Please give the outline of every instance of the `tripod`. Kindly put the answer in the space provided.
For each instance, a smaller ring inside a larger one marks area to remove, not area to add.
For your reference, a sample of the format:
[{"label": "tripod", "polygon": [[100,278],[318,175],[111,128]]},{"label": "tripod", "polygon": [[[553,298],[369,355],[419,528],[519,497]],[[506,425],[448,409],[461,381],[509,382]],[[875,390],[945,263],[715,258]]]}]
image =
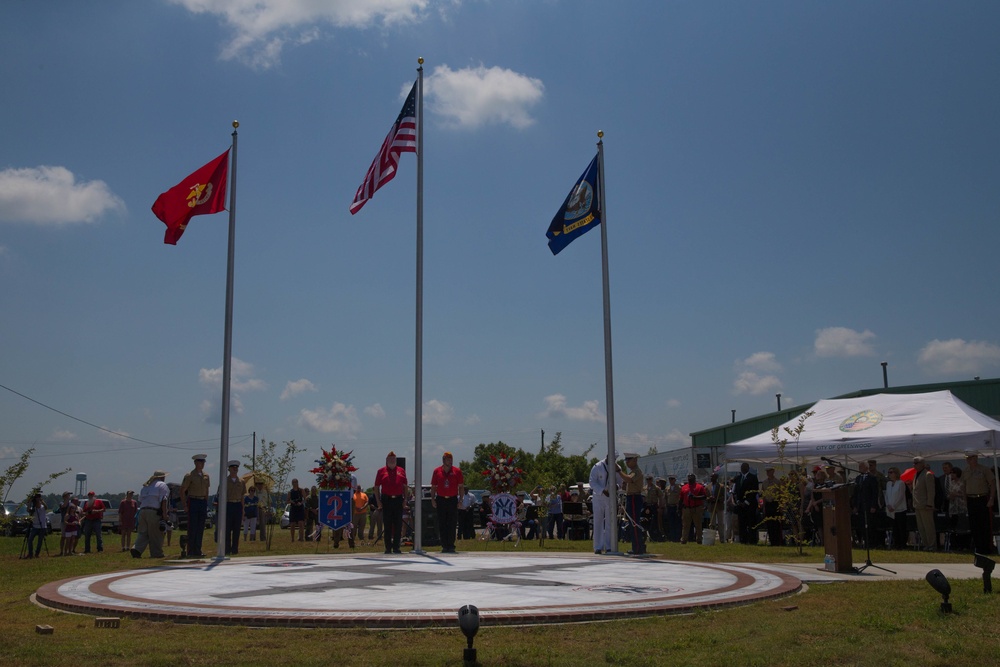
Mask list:
[{"label": "tripod", "polygon": [[864,565],[854,568],[854,574],[860,574],[867,568],[871,567],[893,574],[897,572],[873,564],[871,560],[871,536],[869,528],[869,519],[870,511],[861,510],[864,516],[865,543],[866,551],[866,560]]},{"label": "tripod", "polygon": [[[29,526],[28,530],[25,534],[20,551],[19,559],[29,559],[35,557],[31,550],[32,545],[29,541],[30,536],[35,529]],[[44,548],[46,556],[50,556],[47,544],[47,539],[48,531],[46,527],[41,534],[41,546]],[[40,548],[37,550],[40,555]]]}]

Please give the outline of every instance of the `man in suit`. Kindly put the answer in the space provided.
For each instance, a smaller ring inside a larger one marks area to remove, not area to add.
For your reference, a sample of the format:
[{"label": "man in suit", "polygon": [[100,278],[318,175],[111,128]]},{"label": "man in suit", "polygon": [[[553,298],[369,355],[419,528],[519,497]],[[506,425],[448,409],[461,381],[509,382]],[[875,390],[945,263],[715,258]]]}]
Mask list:
[{"label": "man in suit", "polygon": [[916,473],[912,483],[912,490],[913,506],[916,517],[917,526],[921,541],[921,550],[930,551],[936,551],[937,541],[935,522],[935,481],[933,476],[922,457],[914,457],[913,463]]},{"label": "man in suit", "polygon": [[876,523],[879,506],[880,496],[878,480],[870,470],[868,462],[861,462],[859,466],[859,474],[855,480],[854,491],[851,503],[855,532],[861,545],[867,548],[872,546],[872,535],[876,533]]},{"label": "man in suit", "polygon": [[740,542],[744,544],[758,544],[757,516],[759,489],[760,485],[757,475],[751,472],[749,463],[742,463],[740,473],[736,478],[734,491],[739,525]]}]

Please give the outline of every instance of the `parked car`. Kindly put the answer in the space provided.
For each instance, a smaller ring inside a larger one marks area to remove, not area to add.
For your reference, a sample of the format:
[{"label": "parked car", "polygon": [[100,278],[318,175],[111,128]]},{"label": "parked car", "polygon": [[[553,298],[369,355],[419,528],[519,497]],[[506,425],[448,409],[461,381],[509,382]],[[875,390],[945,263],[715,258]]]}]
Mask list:
[{"label": "parked car", "polygon": [[481,516],[482,499],[485,489],[469,489],[469,492],[473,494],[475,498],[475,501],[472,508],[473,514],[473,523],[475,527],[484,527],[482,523]]},{"label": "parked car", "polygon": [[30,513],[27,507],[12,501],[9,501],[3,504],[3,534],[9,537],[22,534],[26,534],[30,531],[31,523]]}]

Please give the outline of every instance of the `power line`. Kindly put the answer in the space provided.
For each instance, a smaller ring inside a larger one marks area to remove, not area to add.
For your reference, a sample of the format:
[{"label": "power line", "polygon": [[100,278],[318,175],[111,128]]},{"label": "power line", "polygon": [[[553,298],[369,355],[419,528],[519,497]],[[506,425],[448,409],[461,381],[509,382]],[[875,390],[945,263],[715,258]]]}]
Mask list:
[{"label": "power line", "polygon": [[[183,443],[171,444],[157,443],[138,438],[100,426],[88,421],[67,413],[35,399],[2,384],[0,384],[0,388],[4,389],[20,397],[46,409],[73,420],[114,436],[154,447],[158,447],[185,450],[190,449],[179,445],[196,444],[204,442],[209,442],[209,440],[192,441]],[[234,436],[245,439],[251,436],[250,435]],[[117,451],[115,450],[105,450],[108,451]]]}]

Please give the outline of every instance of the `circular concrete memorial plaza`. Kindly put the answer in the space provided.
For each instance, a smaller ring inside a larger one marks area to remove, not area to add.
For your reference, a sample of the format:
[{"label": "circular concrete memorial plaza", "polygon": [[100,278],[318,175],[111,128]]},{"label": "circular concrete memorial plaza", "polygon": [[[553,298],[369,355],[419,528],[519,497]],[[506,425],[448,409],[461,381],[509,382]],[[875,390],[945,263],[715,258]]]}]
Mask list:
[{"label": "circular concrete memorial plaza", "polygon": [[61,610],[99,616],[119,616],[185,623],[295,627],[338,627],[403,628],[455,626],[458,609],[467,604],[478,606],[483,625],[559,623],[690,612],[694,610],[740,605],[796,593],[802,588],[799,578],[765,566],[688,563],[592,554],[476,553],[452,555],[436,554],[263,557],[191,562],[81,577],[47,584],[35,592],[36,603]]}]

